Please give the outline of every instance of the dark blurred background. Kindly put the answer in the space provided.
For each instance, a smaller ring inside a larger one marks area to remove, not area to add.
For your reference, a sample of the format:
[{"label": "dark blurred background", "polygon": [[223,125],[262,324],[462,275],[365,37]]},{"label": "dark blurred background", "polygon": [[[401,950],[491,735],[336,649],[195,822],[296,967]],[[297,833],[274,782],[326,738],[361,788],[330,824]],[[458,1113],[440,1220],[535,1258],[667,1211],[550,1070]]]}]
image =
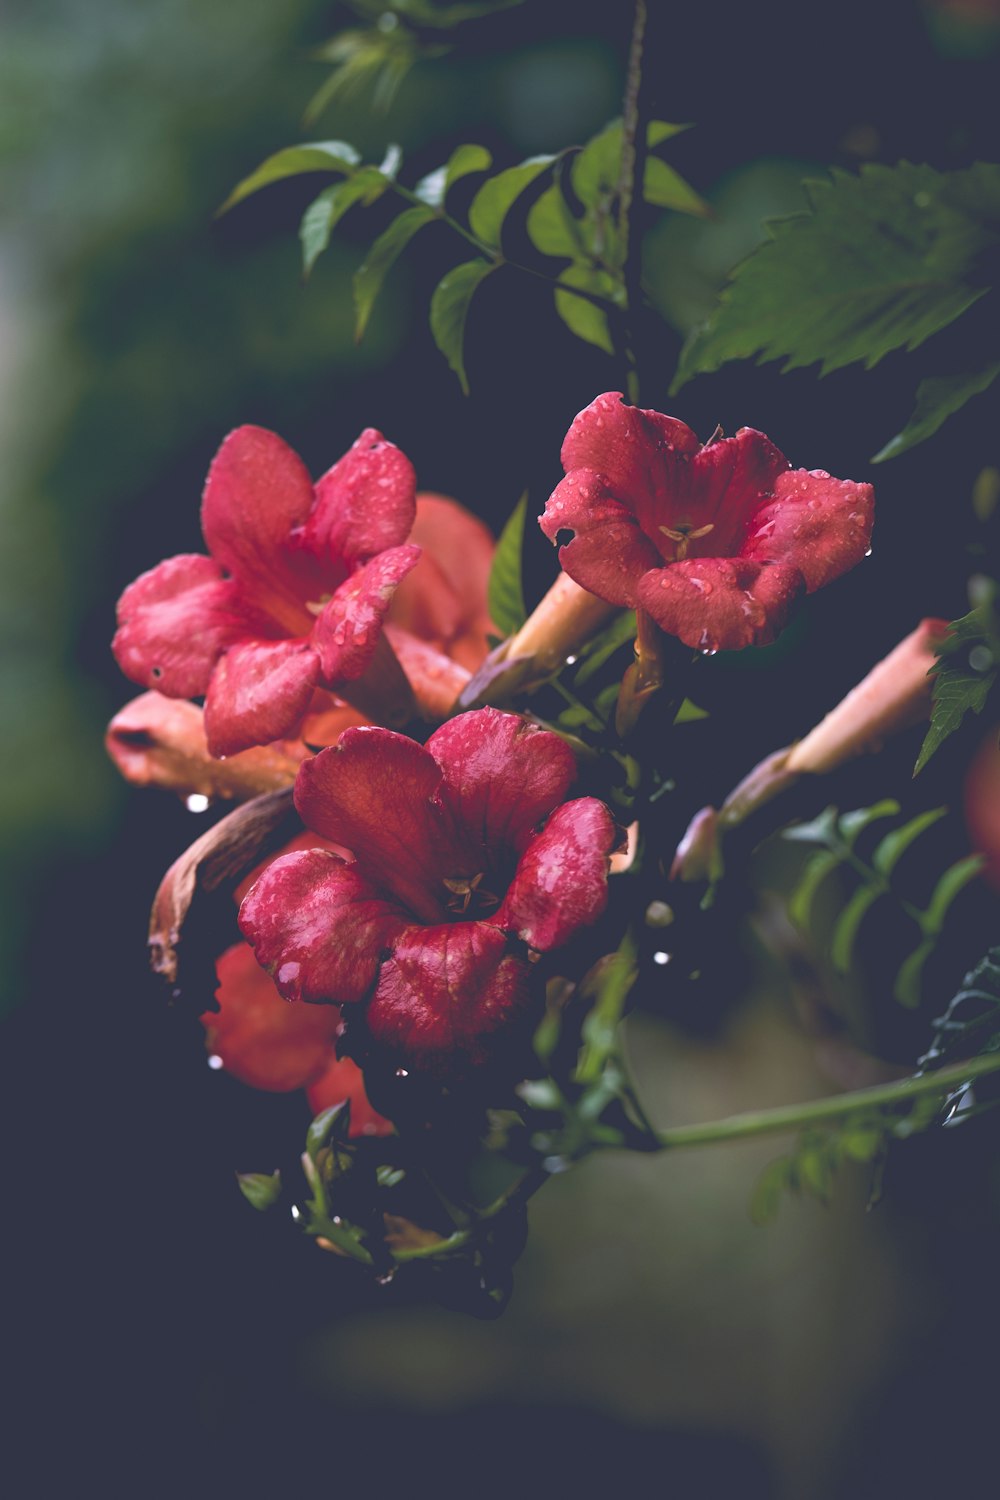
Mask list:
[{"label": "dark blurred background", "polygon": [[[345,138],[376,157],[398,140],[413,180],[465,139],[489,145],[500,165],[583,141],[619,111],[631,7],[533,0],[468,31],[459,54],[418,64],[384,115],[363,95],[333,104],[307,133],[301,111],[326,74],[308,53],[354,17],[317,0],[90,0],[7,1],[0,52],[0,389],[4,754],[0,809],[7,858],[0,879],[5,1202],[11,1435],[28,1437],[18,1493],[45,1492],[49,1464],[106,1493],[431,1490],[539,1494],[698,1487],[699,1494],[839,1500],[897,1490],[928,1497],[989,1464],[994,1383],[978,1366],[996,1337],[997,1162],[990,1120],[914,1142],[894,1162],[880,1209],[865,1214],[866,1176],[846,1174],[830,1207],[789,1200],[773,1227],[754,1229],[746,1211],[753,1179],[779,1147],[766,1141],[661,1159],[607,1157],[552,1182],[531,1208],[532,1234],[508,1313],[495,1325],[409,1303],[406,1288],[374,1289],[239,1198],[232,1170],[269,1170],[306,1125],[303,1098],[257,1095],[207,1068],[197,1012],[170,1011],[145,969],[145,914],[159,875],[200,826],[175,800],[121,786],[101,749],[104,723],[132,694],[108,653],[116,595],[140,571],[174,552],[200,549],[197,504],[209,460],[231,426],[250,421],[278,430],[319,474],[371,423],[409,453],[423,487],[455,495],[498,529],[525,486],[539,509],[559,475],[558,444],[576,410],[623,378],[605,355],[574,340],[552,314],[546,287],[510,271],[490,279],[472,307],[466,400],[426,331],[428,293],[455,256],[445,230],[429,232],[393,273],[364,345],[354,348],[349,286],[383,209],[352,213],[304,287],[294,229],[322,181],[289,182],[213,220],[230,187],[271,151],[302,138]],[[671,146],[670,160],[716,208],[715,219],[650,221],[646,278],[662,312],[644,398],[700,430],[759,426],[799,465],[875,479],[867,460],[906,420],[915,383],[900,355],[862,376],[735,367],[666,397],[681,337],[706,311],[726,271],[761,238],[760,220],[802,206],[801,179],[826,167],[902,157],[946,167],[999,158],[997,11],[984,1],[684,6],[653,0],[649,57],[657,116],[696,124]],[[974,402],[931,443],[878,470],[875,556],[813,600],[777,647],[710,663],[700,689],[712,726],[693,728],[677,774],[687,811],[720,797],[760,755],[800,734],[922,615],[965,612],[974,477],[998,457]],[[687,1006],[634,1017],[630,1037],[653,1117],[668,1124],[806,1096],[831,1086],[780,982],[766,975],[742,996],[711,995],[696,1025]],[[553,573],[551,549],[532,535],[525,566],[536,595]],[[944,756],[922,797],[954,796],[955,763]]]}]

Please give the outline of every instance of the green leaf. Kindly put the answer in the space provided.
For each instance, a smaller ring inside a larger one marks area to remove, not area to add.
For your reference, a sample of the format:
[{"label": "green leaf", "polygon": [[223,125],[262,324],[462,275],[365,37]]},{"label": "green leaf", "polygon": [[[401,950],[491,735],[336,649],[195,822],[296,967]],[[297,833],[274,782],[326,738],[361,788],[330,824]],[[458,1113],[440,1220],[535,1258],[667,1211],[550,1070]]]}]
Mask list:
[{"label": "green leaf", "polygon": [[984,855],[972,854],[955,863],[947,869],[936,884],[929,903],[921,917],[921,924],[925,933],[929,935],[937,935],[941,930],[949,908],[964,888],[977,877],[986,861]]},{"label": "green leaf", "polygon": [[894,997],[900,1004],[909,1009],[915,1009],[920,1005],[922,974],[927,960],[934,951],[935,941],[932,936],[923,940],[914,951],[910,953],[899,969],[893,988]]},{"label": "green leaf", "polygon": [[[571,174],[573,189],[580,201],[590,208],[617,191],[620,177],[623,134],[621,119],[616,119],[589,142],[574,160]],[[651,149],[685,130],[688,126],[653,120],[647,128],[647,147]],[[644,185],[648,194],[650,175],[647,169]]]},{"label": "green leaf", "polygon": [[315,1161],[319,1152],[327,1143],[339,1118],[349,1106],[349,1101],[343,1101],[323,1111],[313,1119],[307,1130],[306,1143],[308,1156]]},{"label": "green leaf", "polygon": [[523,625],[527,617],[522,588],[522,555],[528,496],[525,491],[508,520],[498,542],[488,583],[488,611],[491,618],[503,637],[511,636]]},{"label": "green leaf", "polygon": [[830,949],[831,960],[839,972],[846,974],[850,971],[854,945],[862,922],[868,911],[883,894],[879,887],[863,884],[855,892],[840,915],[834,928]]},{"label": "green leaf", "polygon": [[581,689],[604,665],[617,650],[636,639],[636,618],[634,610],[619,613],[606,628],[590,642],[586,652],[586,657],[576,673],[575,686]]},{"label": "green leaf", "polygon": [[552,184],[532,205],[527,216],[527,232],[532,242],[541,253],[551,256],[575,259],[585,251],[584,237],[580,223],[575,219],[558,184]]},{"label": "green leaf", "polygon": [[540,155],[500,172],[482,185],[469,208],[469,226],[479,240],[490,247],[499,248],[504,220],[518,198],[557,158],[553,155]]},{"label": "green leaf", "polygon": [[446,165],[428,174],[417,183],[414,190],[416,196],[435,210],[443,207],[448,192],[455,182],[469,174],[488,170],[492,164],[492,154],[484,147],[473,144],[462,144],[455,149]]},{"label": "green leaf", "polygon": [[872,855],[872,866],[885,877],[889,878],[899,860],[922,833],[946,815],[948,808],[942,807],[919,814],[902,827],[887,834],[879,843]]},{"label": "green leaf", "polygon": [[[610,333],[607,314],[593,303],[557,288],[555,292],[555,307],[562,320],[575,335],[585,341],[596,345],[609,354],[614,354],[614,344]],[[618,284],[611,275],[582,264],[568,266],[558,277],[559,286],[575,287],[612,301],[618,292]]]},{"label": "green leaf", "polygon": [[354,275],[353,288],[356,316],[356,340],[360,342],[364,335],[374,304],[389,270],[420,228],[433,220],[435,216],[431,207],[417,205],[406,210],[395,219],[373,244],[363,264]]},{"label": "green leaf", "polygon": [[970,399],[988,389],[1000,372],[1000,360],[976,371],[943,377],[930,377],[922,381],[917,389],[915,410],[903,430],[888,442],[872,459],[871,463],[878,463],[897,456],[933,435],[942,426],[946,419],[957,411]]},{"label": "green leaf", "polygon": [[656,206],[699,217],[711,217],[710,207],[675,170],[657,157],[647,157],[644,173],[644,197],[646,202]]},{"label": "green leaf", "polygon": [[810,821],[797,824],[781,831],[781,838],[793,842],[820,843],[830,845],[837,839],[837,809],[832,804]]},{"label": "green leaf", "polygon": [[806,933],[810,930],[813,903],[819,888],[829,874],[839,867],[842,861],[839,855],[829,850],[819,850],[807,860],[795,889],[787,901],[789,918]]},{"label": "green leaf", "polygon": [[265,1211],[276,1203],[280,1196],[282,1188],[280,1171],[276,1171],[272,1174],[252,1173],[237,1173],[236,1178],[240,1189],[247,1201],[258,1211]]},{"label": "green leaf", "polygon": [[442,278],[432,296],[430,311],[430,325],[435,342],[458,377],[464,393],[468,395],[469,387],[465,369],[463,349],[465,327],[470,303],[479,285],[494,268],[490,262],[480,258],[460,264]]},{"label": "green leaf", "polygon": [[675,716],[674,722],[678,725],[703,720],[710,716],[709,711],[701,708],[688,698],[684,698]]},{"label": "green leaf", "polygon": [[893,799],[884,799],[869,807],[850,811],[842,815],[838,821],[839,832],[848,848],[852,850],[861,833],[874,822],[884,818],[897,815],[900,811],[900,804]]},{"label": "green leaf", "polygon": [[919,773],[946,738],[957,730],[968,713],[980,714],[985,706],[997,676],[996,670],[982,674],[969,668],[942,664],[935,674],[932,695],[932,713],[931,720],[914,769],[914,775]]},{"label": "green leaf", "polygon": [[349,174],[360,162],[360,154],[346,142],[328,141],[286,148],[267,158],[256,170],[237,185],[218,211],[221,215],[244,199],[262,188],[289,177],[305,173],[323,171]]},{"label": "green leaf", "polygon": [[894,167],[868,163],[857,176],[835,168],[829,181],[807,183],[810,210],[768,225],[770,238],[736,269],[709,321],[694,333],[683,351],[674,390],[697,374],[714,370],[730,360],[756,356],[762,360],[783,358],[785,370],[819,363],[821,375],[858,361],[868,369],[892,349],[913,349],[963,313],[986,292],[979,270],[985,254],[1000,245],[1000,167],[984,164],[948,175],[928,167],[903,163]]},{"label": "green leaf", "polygon": [[761,1173],[753,1193],[750,1204],[750,1217],[755,1225],[760,1226],[773,1222],[779,1210],[783,1195],[790,1186],[789,1168],[790,1164],[787,1157],[780,1157],[768,1164]]},{"label": "green leaf", "polygon": [[378,168],[366,167],[344,181],[324,190],[313,202],[304,214],[299,231],[305,274],[309,274],[319,256],[328,246],[333,229],[350,207],[359,202],[369,205],[378,199],[389,185],[389,180]]},{"label": "green leaf", "polygon": [[984,958],[964,976],[961,988],[951,1001],[944,1015],[934,1021],[935,1032],[930,1047],[919,1063],[920,1072],[929,1071],[963,1057],[994,1051],[1000,1046],[1000,946],[990,949]]}]

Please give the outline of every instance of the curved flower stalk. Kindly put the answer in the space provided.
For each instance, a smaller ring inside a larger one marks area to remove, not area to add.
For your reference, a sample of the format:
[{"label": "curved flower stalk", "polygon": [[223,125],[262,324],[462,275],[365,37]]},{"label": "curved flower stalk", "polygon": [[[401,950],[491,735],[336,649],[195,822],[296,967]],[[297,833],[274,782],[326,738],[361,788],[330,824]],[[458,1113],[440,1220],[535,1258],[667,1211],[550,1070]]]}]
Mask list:
[{"label": "curved flower stalk", "polygon": [[869,549],[873,520],[872,486],[833,478],[822,470],[792,470],[787,459],[762,433],[746,428],[703,445],[683,422],[655,411],[624,405],[620,393],[603,393],[574,419],[560,452],[566,475],[549,499],[539,524],[553,542],[566,530],[574,535],[559,551],[561,567],[575,582],[609,604],[645,610],[663,631],[702,651],[731,650],[774,641],[798,597],[828,584],[858,563]]},{"label": "curved flower stalk", "polygon": [[419,547],[406,541],[415,518],[415,479],[410,461],[375,429],[367,429],[315,487],[299,457],[275,433],[244,426],[227,437],[211,466],[203,497],[202,527],[209,555],[189,554],[169,559],[137,579],[121,596],[113,650],[125,674],[171,698],[205,697],[205,726],[210,753],[217,757],[297,735],[318,688],[342,693],[366,713],[389,722],[404,722],[414,711],[409,686],[381,630],[395,591],[420,556]]},{"label": "curved flower stalk", "polygon": [[227,1072],[253,1088],[282,1093],[304,1088],[312,1115],[347,1100],[351,1104],[351,1136],[386,1135],[394,1128],[368,1101],[361,1070],[351,1059],[336,1057],[336,1042],[344,1027],[338,1008],[290,1004],[281,998],[268,974],[259,967],[248,944],[238,943],[224,951],[216,962],[218,1010],[206,1011],[201,1018],[209,1050]]},{"label": "curved flower stalk", "polygon": [[498,1042],[532,1011],[531,957],[561,946],[604,912],[609,859],[621,836],[610,811],[597,799],[564,800],[577,773],[574,757],[562,739],[509,714],[487,709],[461,714],[438,729],[424,746],[380,728],[348,730],[338,744],[303,764],[296,782],[296,806],[307,828],[353,853],[351,862],[318,848],[290,855],[269,865],[242,904],[239,926],[286,998],[351,1005],[366,1001],[365,1024],[373,1042],[397,1063],[446,1077],[455,1067],[487,1063]]}]

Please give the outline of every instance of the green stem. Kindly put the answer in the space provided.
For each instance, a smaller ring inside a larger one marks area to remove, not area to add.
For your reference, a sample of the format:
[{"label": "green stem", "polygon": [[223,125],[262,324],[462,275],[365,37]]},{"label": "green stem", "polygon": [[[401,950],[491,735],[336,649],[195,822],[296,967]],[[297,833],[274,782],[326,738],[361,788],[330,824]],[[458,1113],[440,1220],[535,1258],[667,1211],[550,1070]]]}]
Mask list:
[{"label": "green stem", "polygon": [[793,1131],[802,1127],[837,1121],[853,1114],[900,1104],[928,1095],[945,1094],[980,1077],[1000,1070],[1000,1053],[993,1053],[929,1073],[822,1099],[740,1114],[700,1124],[681,1126],[658,1132],[658,1141],[665,1148],[694,1146],[747,1138],[768,1133]]},{"label": "green stem", "polygon": [[637,221],[642,210],[647,145],[647,124],[643,108],[644,96],[642,63],[647,21],[647,0],[636,0],[623,107],[622,152],[619,191],[619,232],[622,248],[625,303],[621,344],[626,364],[627,397],[632,404],[639,404],[640,380],[635,348],[635,318],[641,303],[641,238]]}]

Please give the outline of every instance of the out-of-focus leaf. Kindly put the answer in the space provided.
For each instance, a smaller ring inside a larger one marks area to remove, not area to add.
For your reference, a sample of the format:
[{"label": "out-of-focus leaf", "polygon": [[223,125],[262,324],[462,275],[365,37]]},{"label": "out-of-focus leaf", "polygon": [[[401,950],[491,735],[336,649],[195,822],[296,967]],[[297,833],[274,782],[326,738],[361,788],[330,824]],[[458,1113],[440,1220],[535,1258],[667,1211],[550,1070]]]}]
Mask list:
[{"label": "out-of-focus leaf", "polygon": [[280,1171],[276,1170],[273,1174],[251,1173],[236,1173],[237,1181],[240,1189],[247,1201],[257,1210],[264,1211],[273,1206],[279,1199],[282,1188]]},{"label": "out-of-focus leaf", "polygon": [[522,554],[528,495],[525,491],[504,527],[497,545],[488,584],[488,614],[504,637],[512,635],[524,624],[527,617],[522,588]]},{"label": "out-of-focus leaf", "polygon": [[919,814],[902,827],[887,834],[879,843],[872,855],[872,866],[881,874],[887,878],[891,875],[900,858],[922,833],[946,815],[947,809],[942,807]]},{"label": "out-of-focus leaf", "polygon": [[847,974],[850,970],[855,941],[862,922],[870,909],[883,893],[878,887],[863,885],[857,889],[837,920],[831,941],[830,954],[834,966],[841,972]]},{"label": "out-of-focus leaf", "polygon": [[482,243],[494,248],[499,248],[504,221],[519,197],[557,158],[553,155],[540,155],[526,160],[493,176],[479,190],[469,208],[469,223],[473,232]]},{"label": "out-of-focus leaf", "polygon": [[924,930],[931,936],[940,932],[949,909],[963,889],[979,874],[985,863],[985,857],[979,854],[972,854],[955,863],[946,870],[937,883],[922,919]]},{"label": "out-of-focus leaf", "polygon": [[930,437],[957,411],[970,399],[986,391],[1000,373],[1000,360],[974,371],[942,377],[928,377],[921,382],[917,389],[915,410],[904,428],[874,455],[870,462],[878,463],[897,456]]},{"label": "out-of-focus leaf", "polygon": [[349,174],[360,162],[359,153],[345,141],[327,141],[286,148],[267,158],[258,168],[235,187],[218,212],[224,213],[241,201],[262,188],[289,177],[312,172],[332,172],[344,175]]},{"label": "out-of-focus leaf", "polygon": [[356,338],[359,342],[364,335],[374,304],[389,270],[417,232],[435,217],[432,208],[422,205],[417,205],[406,210],[395,219],[373,244],[364,262],[352,279],[356,314]]},{"label": "out-of-focus leaf", "polygon": [[419,181],[414,189],[415,196],[435,209],[443,207],[448,192],[455,182],[467,175],[488,170],[492,163],[491,153],[484,147],[474,144],[461,144],[454,150],[447,164],[429,173]]},{"label": "out-of-focus leaf", "polygon": [[445,275],[436,287],[432,297],[430,311],[430,325],[435,342],[458,377],[464,393],[468,394],[469,388],[464,362],[464,335],[469,306],[476,291],[484,279],[494,268],[491,262],[478,258],[459,265]]},{"label": "out-of-focus leaf", "polygon": [[710,207],[674,169],[657,157],[647,157],[644,174],[644,198],[649,204],[700,217],[708,217],[711,213]]}]

